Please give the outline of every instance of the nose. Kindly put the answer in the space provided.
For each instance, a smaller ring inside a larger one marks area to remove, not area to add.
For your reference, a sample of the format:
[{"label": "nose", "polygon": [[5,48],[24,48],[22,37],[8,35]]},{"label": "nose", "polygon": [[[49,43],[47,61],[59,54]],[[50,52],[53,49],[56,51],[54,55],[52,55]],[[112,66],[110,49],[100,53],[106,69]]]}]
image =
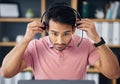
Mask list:
[{"label": "nose", "polygon": [[60,44],[64,43],[64,40],[62,36],[60,36],[62,35],[58,36],[57,41],[58,44]]}]

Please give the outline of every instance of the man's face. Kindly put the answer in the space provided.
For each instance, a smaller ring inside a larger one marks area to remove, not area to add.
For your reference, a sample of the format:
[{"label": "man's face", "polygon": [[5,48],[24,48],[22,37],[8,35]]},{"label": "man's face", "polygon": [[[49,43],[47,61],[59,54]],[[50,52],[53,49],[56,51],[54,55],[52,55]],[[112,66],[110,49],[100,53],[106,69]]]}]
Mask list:
[{"label": "man's face", "polygon": [[52,21],[54,20],[50,20],[49,23],[49,30],[48,31],[50,39],[53,45],[56,50],[61,51],[64,49],[65,49],[65,48],[69,43],[71,41],[72,35],[74,32],[74,31],[71,25],[64,24],[57,22]]}]

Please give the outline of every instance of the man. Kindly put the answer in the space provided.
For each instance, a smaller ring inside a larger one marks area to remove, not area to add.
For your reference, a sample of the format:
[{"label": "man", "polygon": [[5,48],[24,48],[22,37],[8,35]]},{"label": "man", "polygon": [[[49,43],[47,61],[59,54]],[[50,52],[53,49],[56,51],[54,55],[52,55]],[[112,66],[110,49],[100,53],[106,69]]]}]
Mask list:
[{"label": "man", "polygon": [[[69,79],[67,80],[74,79],[84,79],[85,74],[87,65],[91,65],[95,67],[102,73],[107,77],[111,79],[115,79],[119,77],[120,75],[120,70],[118,61],[116,57],[113,53],[105,44],[104,39],[99,36],[97,32],[94,24],[92,20],[87,19],[77,20],[77,23],[76,21],[76,17],[75,12],[71,8],[61,4],[57,4],[61,6],[55,6],[56,4],[54,4],[47,10],[46,15],[46,22],[44,25],[43,22],[38,21],[34,21],[28,24],[27,28],[26,33],[22,41],[15,46],[7,55],[4,59],[3,62],[1,69],[1,75],[5,77],[11,77],[15,75],[24,69],[30,66],[33,70],[35,79]],[[74,34],[74,33],[76,29],[77,28],[86,32],[88,36],[94,42],[92,42],[87,39],[82,39],[82,38],[75,35]],[[45,27],[47,32],[48,32],[49,36],[44,37],[39,39],[39,40],[35,39],[33,40],[34,36],[38,33],[44,32],[43,28]],[[75,23],[79,24],[81,24],[76,27]],[[78,47],[77,44],[81,41],[80,45]],[[45,26],[46,23],[46,28]]]}]

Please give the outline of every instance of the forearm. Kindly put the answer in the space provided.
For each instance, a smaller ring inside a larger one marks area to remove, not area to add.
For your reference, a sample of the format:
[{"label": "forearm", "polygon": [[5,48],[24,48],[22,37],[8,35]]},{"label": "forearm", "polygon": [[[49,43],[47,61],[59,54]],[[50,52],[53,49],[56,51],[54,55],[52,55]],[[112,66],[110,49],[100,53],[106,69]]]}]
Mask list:
[{"label": "forearm", "polygon": [[3,61],[1,69],[3,73],[8,75],[15,74],[19,71],[22,61],[22,56],[29,42],[30,41],[27,41],[26,39],[16,45],[5,57]]},{"label": "forearm", "polygon": [[102,45],[98,47],[98,50],[100,54],[100,61],[99,65],[102,73],[103,73],[111,77],[114,76],[120,76],[120,72],[119,63],[116,56],[114,54],[106,45]]}]

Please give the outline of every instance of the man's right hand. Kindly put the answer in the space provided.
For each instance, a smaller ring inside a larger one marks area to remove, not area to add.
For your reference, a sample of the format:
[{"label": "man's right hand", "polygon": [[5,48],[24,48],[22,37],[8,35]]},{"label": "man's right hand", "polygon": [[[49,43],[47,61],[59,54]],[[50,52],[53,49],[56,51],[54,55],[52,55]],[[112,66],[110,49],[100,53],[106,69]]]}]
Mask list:
[{"label": "man's right hand", "polygon": [[45,26],[44,25],[42,22],[38,21],[34,21],[29,23],[28,23],[26,31],[24,38],[28,40],[26,41],[31,41],[35,36],[37,33],[42,33],[44,30],[41,28]]}]

